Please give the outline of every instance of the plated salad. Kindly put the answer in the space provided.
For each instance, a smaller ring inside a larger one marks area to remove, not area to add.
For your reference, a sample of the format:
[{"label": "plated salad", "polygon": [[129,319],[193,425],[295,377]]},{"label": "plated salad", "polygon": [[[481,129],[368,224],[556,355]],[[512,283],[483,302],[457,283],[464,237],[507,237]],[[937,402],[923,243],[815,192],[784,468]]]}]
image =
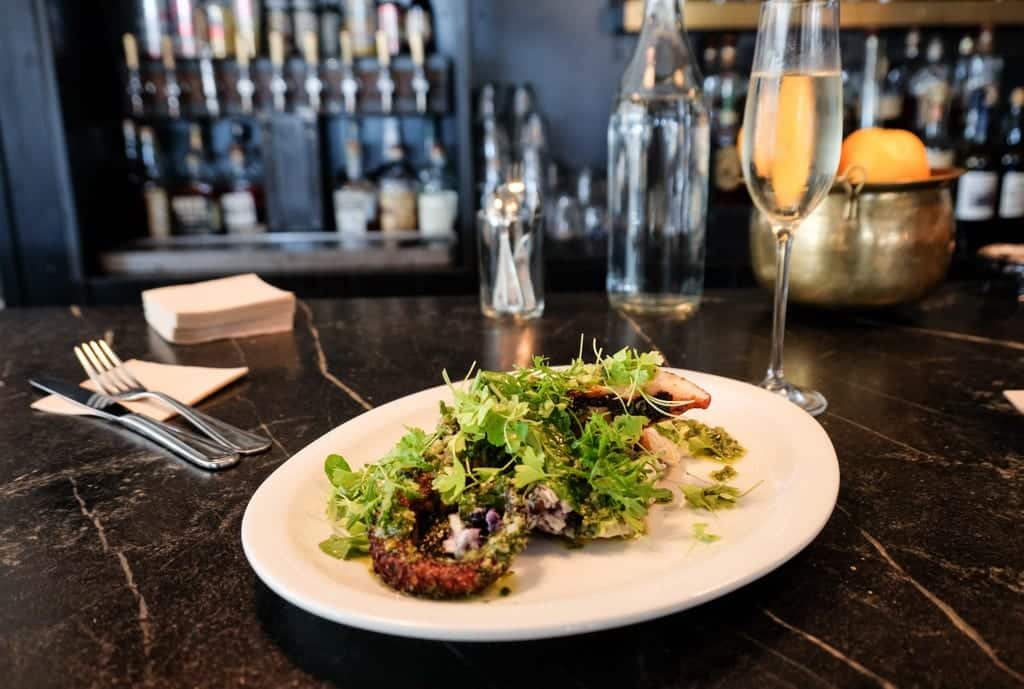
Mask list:
[{"label": "plated salad", "polygon": [[[382,459],[355,471],[341,455],[329,455],[324,468],[333,487],[327,511],[336,533],[319,545],[324,552],[340,559],[369,554],[375,572],[392,588],[414,595],[439,599],[465,597],[482,591],[507,572],[514,558],[535,534],[564,538],[576,546],[593,539],[638,537],[645,533],[648,513],[653,504],[672,502],[674,492],[661,481],[668,467],[689,456],[716,460],[723,464],[712,480],[680,486],[685,503],[694,508],[712,511],[735,504],[744,494],[728,482],[737,475],[731,464],[744,455],[744,448],[724,430],[682,417],[687,410],[710,406],[711,394],[662,366],[661,354],[624,349],[608,356],[597,350],[591,363],[579,357],[566,367],[553,367],[538,356],[531,366],[510,373],[478,371],[456,386],[444,375],[452,391],[452,404],[441,403],[439,425],[431,432],[412,427]],[[718,539],[701,524],[695,524],[694,537],[706,543]]]}]

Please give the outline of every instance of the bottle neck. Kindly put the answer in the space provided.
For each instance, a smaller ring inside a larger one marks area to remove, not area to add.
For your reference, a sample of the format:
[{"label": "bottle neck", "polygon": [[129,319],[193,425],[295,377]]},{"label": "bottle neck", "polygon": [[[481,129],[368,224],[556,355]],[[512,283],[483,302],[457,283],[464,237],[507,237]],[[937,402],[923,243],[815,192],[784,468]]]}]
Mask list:
[{"label": "bottle neck", "polygon": [[661,22],[668,21],[682,25],[684,0],[645,0],[645,21],[652,20]]},{"label": "bottle neck", "polygon": [[362,167],[361,144],[356,140],[352,140],[346,143],[345,168],[345,172],[349,182],[354,182],[359,181],[362,177]]}]

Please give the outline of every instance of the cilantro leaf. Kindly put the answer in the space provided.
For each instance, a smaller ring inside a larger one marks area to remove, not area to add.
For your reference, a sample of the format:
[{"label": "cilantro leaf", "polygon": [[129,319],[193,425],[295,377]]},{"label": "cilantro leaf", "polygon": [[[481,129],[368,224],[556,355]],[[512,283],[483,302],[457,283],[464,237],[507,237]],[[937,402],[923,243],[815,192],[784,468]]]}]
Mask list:
[{"label": "cilantro leaf", "polygon": [[720,540],[720,536],[706,531],[708,524],[706,523],[695,523],[692,525],[694,538],[703,543],[711,543]]},{"label": "cilantro leaf", "polygon": [[433,488],[441,494],[442,501],[446,504],[454,504],[466,489],[466,481],[467,477],[464,465],[458,458],[454,458],[452,464],[446,467],[439,475],[435,477],[432,483]]}]

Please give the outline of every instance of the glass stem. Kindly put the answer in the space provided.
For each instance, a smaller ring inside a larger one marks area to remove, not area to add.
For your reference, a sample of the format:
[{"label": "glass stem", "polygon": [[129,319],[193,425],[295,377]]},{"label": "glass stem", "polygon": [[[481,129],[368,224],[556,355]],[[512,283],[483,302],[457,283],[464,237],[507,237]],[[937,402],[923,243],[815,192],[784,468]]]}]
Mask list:
[{"label": "glass stem", "polygon": [[785,225],[773,227],[777,242],[777,266],[775,286],[771,358],[767,374],[767,381],[772,389],[780,387],[784,384],[784,345],[790,266],[790,258],[792,242],[792,226]]}]

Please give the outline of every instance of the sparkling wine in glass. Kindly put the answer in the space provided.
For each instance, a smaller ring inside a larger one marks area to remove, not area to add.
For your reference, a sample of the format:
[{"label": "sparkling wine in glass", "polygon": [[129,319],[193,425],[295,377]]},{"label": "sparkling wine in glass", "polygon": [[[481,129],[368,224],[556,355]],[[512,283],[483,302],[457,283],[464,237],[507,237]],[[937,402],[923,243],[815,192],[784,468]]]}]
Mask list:
[{"label": "sparkling wine in glass", "polygon": [[762,387],[786,397],[813,415],[822,413],[828,404],[822,394],[787,383],[783,374],[783,352],[790,252],[794,235],[801,221],[819,205],[833,184],[840,156],[842,125],[842,92],[838,38],[839,0],[766,0],[762,4],[752,73],[744,120],[741,156],[746,185],[757,208],[768,217],[777,240],[777,263],[771,360]]}]

